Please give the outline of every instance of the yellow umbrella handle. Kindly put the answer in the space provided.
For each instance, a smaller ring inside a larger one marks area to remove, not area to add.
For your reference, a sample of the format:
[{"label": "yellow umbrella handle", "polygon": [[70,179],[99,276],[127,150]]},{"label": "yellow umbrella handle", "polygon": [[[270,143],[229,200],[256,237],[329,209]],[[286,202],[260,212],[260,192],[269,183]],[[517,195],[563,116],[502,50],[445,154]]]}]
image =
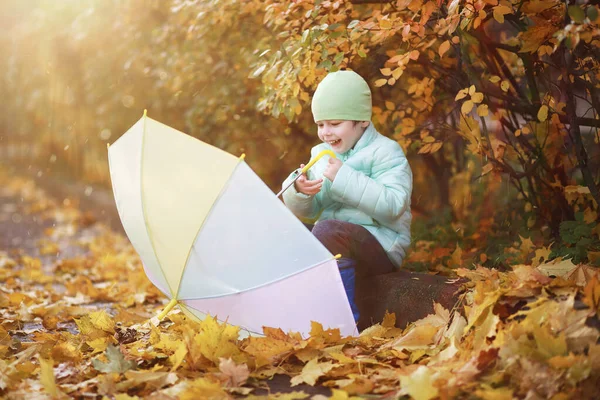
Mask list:
[{"label": "yellow umbrella handle", "polygon": [[[275,196],[278,197],[286,191],[290,187],[305,173],[321,158],[325,155],[329,155],[334,158],[336,158],[335,153],[330,150],[324,150],[319,153],[312,159],[309,162],[306,166],[302,168],[295,178],[288,183],[279,193]],[[298,173],[298,168],[295,172],[293,173]]]},{"label": "yellow umbrella handle", "polygon": [[317,154],[314,158],[310,160],[308,164],[303,168],[302,167],[301,174],[302,174],[306,173],[319,159],[326,155],[328,155],[333,158],[337,158],[334,152],[330,150],[323,150]]},{"label": "yellow umbrella handle", "polygon": [[158,319],[161,320],[171,311],[178,302],[177,299],[172,299],[167,305],[163,311],[158,315]]}]

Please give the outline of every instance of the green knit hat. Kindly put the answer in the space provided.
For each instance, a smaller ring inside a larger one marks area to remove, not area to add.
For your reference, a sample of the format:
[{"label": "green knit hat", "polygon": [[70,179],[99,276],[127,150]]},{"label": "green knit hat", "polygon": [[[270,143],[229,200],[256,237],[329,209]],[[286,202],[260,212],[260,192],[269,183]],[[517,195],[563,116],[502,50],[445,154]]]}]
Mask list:
[{"label": "green knit hat", "polygon": [[359,75],[352,71],[336,71],[328,74],[319,84],[314,94],[312,101],[311,108],[315,122],[329,120],[337,120],[370,121],[372,113],[372,102],[370,89],[366,81]]}]

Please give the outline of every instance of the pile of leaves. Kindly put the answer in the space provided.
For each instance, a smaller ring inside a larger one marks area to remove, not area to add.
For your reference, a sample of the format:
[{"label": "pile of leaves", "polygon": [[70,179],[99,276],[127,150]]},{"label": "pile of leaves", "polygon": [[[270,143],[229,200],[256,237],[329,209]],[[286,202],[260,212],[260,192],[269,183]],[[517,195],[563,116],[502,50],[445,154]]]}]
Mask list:
[{"label": "pile of leaves", "polygon": [[[562,260],[533,265],[519,264],[504,272],[479,266],[453,270],[467,281],[465,293],[452,311],[436,305],[435,313],[402,329],[395,327],[395,315],[388,314],[381,323],[368,328],[356,337],[341,337],[339,331],[313,322],[310,337],[265,326],[263,337],[239,338],[239,328],[210,317],[200,322],[189,320],[175,309],[160,323],[154,317],[167,301],[146,278],[138,258],[126,238],[88,220],[72,205],[53,202],[26,181],[4,181],[2,192],[23,199],[23,211],[54,222],[40,242],[36,257],[18,252],[0,252],[0,395],[8,399],[90,397],[123,399],[142,398],[170,399],[229,398],[233,397],[299,399],[312,396],[298,387],[319,386],[337,400],[367,395],[397,398],[406,395],[419,400],[439,398],[526,399],[595,398],[600,380],[600,285],[596,269]],[[289,376],[289,393],[268,393],[269,381],[278,375]],[[61,258],[54,255],[68,250],[62,246],[79,247],[80,255]],[[313,399],[328,398],[318,393]]]}]

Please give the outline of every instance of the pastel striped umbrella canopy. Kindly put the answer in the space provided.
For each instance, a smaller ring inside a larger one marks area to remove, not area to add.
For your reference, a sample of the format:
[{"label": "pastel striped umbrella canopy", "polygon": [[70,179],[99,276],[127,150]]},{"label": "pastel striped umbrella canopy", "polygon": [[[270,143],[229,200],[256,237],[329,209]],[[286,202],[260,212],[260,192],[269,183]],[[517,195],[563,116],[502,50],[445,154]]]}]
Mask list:
[{"label": "pastel striped umbrella canopy", "polygon": [[208,314],[253,333],[261,333],[263,325],[306,334],[310,331],[310,321],[317,321],[329,328],[339,328],[344,335],[356,334],[356,328],[334,257],[277,198],[243,160],[154,120],[145,115],[109,148],[108,156],[114,195],[119,215],[128,238],[139,255],[149,280],[189,316],[202,319]]}]

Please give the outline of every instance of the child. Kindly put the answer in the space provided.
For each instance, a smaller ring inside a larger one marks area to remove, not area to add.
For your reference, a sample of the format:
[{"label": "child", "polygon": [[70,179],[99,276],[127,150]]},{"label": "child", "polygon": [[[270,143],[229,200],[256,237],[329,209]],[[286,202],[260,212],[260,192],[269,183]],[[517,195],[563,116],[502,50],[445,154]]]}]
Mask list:
[{"label": "child", "polygon": [[[318,219],[311,231],[332,254],[341,254],[338,265],[356,322],[359,316],[354,297],[354,281],[363,277],[390,272],[401,265],[410,243],[412,172],[403,151],[398,143],[378,133],[371,122],[372,107],[371,92],[365,80],[353,71],[338,71],[327,75],[318,86],[314,95],[311,108],[318,130],[319,139],[324,142],[311,149],[312,158],[324,149],[334,150],[338,158],[323,158],[283,194],[284,203],[294,214],[303,219]],[[290,182],[291,175],[283,185]]]}]

